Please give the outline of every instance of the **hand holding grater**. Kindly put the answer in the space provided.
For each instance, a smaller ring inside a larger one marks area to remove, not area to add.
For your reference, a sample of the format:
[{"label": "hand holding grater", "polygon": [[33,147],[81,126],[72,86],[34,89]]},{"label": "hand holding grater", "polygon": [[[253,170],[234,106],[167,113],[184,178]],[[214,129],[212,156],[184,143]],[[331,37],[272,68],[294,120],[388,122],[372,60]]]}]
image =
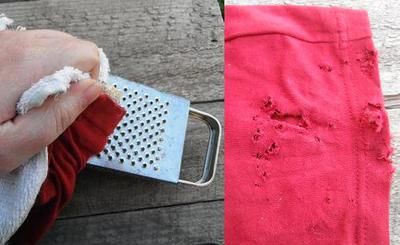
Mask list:
[{"label": "hand holding grater", "polygon": [[[221,134],[221,126],[218,120],[211,115],[190,107],[190,101],[180,97],[160,92],[152,88],[115,76],[110,76],[107,82],[122,92],[121,106],[125,108],[127,113],[108,140],[105,149],[99,154],[89,159],[89,164],[174,183],[181,183],[198,186],[207,186],[215,177]],[[185,135],[189,116],[202,121],[208,126],[210,134],[201,178],[197,182],[179,179],[184,146]]]}]

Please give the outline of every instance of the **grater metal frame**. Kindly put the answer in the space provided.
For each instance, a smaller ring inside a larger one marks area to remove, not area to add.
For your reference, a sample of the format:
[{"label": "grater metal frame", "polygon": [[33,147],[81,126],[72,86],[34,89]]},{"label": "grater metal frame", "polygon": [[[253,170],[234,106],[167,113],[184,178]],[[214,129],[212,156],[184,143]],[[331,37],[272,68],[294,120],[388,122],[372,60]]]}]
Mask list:
[{"label": "grater metal frame", "polygon": [[[190,107],[190,101],[174,95],[161,92],[147,86],[115,76],[111,75],[107,83],[121,90],[121,105],[128,111],[109,138],[103,151],[87,161],[91,165],[107,168],[173,183],[180,183],[195,186],[206,186],[212,182],[216,173],[221,136],[221,125],[217,118],[205,112]],[[208,141],[200,179],[193,181],[180,178],[185,140],[188,121],[193,118],[202,122],[209,128]]]},{"label": "grater metal frame", "polygon": [[194,182],[186,180],[179,179],[179,183],[181,183],[200,187],[209,185],[213,181],[215,177],[218,159],[218,155],[220,146],[221,135],[222,127],[218,119],[211,115],[205,112],[189,107],[189,116],[190,116],[201,121],[207,125],[209,130],[209,136],[207,149],[203,166],[203,172],[201,177],[198,181]]}]

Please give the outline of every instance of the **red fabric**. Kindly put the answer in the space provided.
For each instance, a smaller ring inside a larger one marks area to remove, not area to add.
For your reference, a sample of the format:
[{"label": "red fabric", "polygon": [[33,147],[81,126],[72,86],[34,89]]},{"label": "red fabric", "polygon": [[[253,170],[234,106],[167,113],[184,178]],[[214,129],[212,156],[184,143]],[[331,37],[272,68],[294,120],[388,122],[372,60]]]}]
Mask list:
[{"label": "red fabric", "polygon": [[300,245],[367,244],[376,245],[389,244],[388,225],[389,194],[392,168],[389,158],[391,152],[387,115],[384,109],[378,71],[377,54],[372,42],[367,12],[348,9],[289,6],[225,6],[225,74],[226,102],[225,231],[226,244]]},{"label": "red fabric", "polygon": [[49,171],[46,179],[42,186],[35,205],[31,210],[26,220],[14,236],[10,239],[11,244],[36,244],[52,226],[60,212],[71,199],[74,191],[77,174],[85,167],[88,159],[92,156],[100,152],[104,147],[108,137],[125,114],[125,110],[117,104],[107,95],[101,95],[98,99],[93,102],[76,120],[59,138],[48,147],[49,165]]}]

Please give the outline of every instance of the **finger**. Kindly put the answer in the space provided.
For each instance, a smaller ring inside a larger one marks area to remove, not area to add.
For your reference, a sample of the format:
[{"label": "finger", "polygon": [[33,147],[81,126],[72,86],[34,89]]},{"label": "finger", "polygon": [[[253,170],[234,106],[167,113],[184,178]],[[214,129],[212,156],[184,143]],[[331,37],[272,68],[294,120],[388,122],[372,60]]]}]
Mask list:
[{"label": "finger", "polygon": [[89,105],[102,93],[102,89],[101,85],[93,80],[89,79],[72,85],[70,91],[62,95],[48,99],[41,107],[33,109],[26,114],[25,115],[16,117],[13,123],[13,131],[15,136],[13,140],[17,145],[14,147],[18,147],[18,151],[27,156],[32,156],[51,143],[61,134],[63,133],[68,126],[72,124],[82,111]]},{"label": "finger", "polygon": [[[10,62],[6,63],[3,70],[7,70],[7,76],[3,79],[1,96],[2,102],[0,105],[0,123],[8,121],[15,116],[15,105],[23,92],[30,88],[32,84],[45,76],[52,74],[66,66],[70,66],[85,72],[91,73],[92,78],[97,80],[98,77],[99,57],[97,46],[91,42],[69,37],[66,33],[51,31],[33,31],[16,33],[7,37],[7,42],[0,42],[0,56],[10,57],[9,53],[13,54]],[[34,37],[35,35],[40,36],[50,36],[53,38],[42,38]],[[13,46],[12,43],[19,43],[20,45]]]},{"label": "finger", "polygon": [[90,75],[92,79],[97,80],[98,80],[99,76],[100,68],[100,62],[97,62],[97,64],[94,64],[94,66],[92,70],[90,71]]},{"label": "finger", "polygon": [[68,33],[60,31],[48,29],[37,29],[33,30],[27,30],[26,29],[25,34],[31,35],[31,38],[48,39],[60,39],[71,38],[75,38],[75,37]]},{"label": "finger", "polygon": [[[66,62],[69,66],[74,67],[84,72],[90,72],[92,79],[97,80],[99,73],[99,53],[97,45],[89,41],[77,39],[74,43],[73,41],[70,46],[66,48],[67,50],[67,56],[65,56]],[[75,51],[79,50],[79,52]]]}]

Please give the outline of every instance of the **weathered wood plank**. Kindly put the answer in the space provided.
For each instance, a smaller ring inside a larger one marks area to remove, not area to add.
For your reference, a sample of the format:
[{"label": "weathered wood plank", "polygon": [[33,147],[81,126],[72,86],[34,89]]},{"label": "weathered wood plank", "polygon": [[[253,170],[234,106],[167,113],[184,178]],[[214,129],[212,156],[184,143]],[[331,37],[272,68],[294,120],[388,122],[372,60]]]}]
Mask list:
[{"label": "weathered wood plank", "polygon": [[[175,185],[142,178],[131,175],[121,174],[116,172],[106,171],[99,169],[85,169],[79,176],[77,183],[77,187],[72,201],[62,213],[62,217],[69,217],[136,209],[202,201],[219,199],[223,198],[223,146],[222,148],[217,175],[214,183],[207,187],[199,188],[182,185]],[[198,122],[189,125],[185,148],[182,177],[193,179],[201,173],[201,164],[205,151],[208,131],[206,127]],[[223,103],[220,102],[194,105],[195,108],[208,111],[217,117],[223,122]]]},{"label": "weathered wood plank", "polygon": [[5,3],[14,2],[29,1],[35,1],[33,0],[0,0],[0,3]]},{"label": "weathered wood plank", "polygon": [[69,1],[57,0],[41,0],[33,2],[4,3],[0,5],[1,11],[5,13],[19,24],[33,29],[38,28],[47,28],[60,30],[68,32],[78,37],[92,40],[105,50],[109,57],[113,73],[154,87],[164,91],[183,96],[193,101],[201,101],[223,99],[223,24],[218,4],[215,0],[197,0],[189,1],[183,0],[169,1],[147,0],[136,1],[124,0],[111,1],[105,0],[73,0]]},{"label": "weathered wood plank", "polygon": [[86,217],[70,219],[59,220],[53,229],[45,238],[41,244],[56,244],[60,245],[75,244],[110,244],[167,245],[175,244],[178,245],[223,244],[223,212],[219,211],[223,208],[223,201],[214,201],[210,202],[156,209],[141,210],[140,212],[127,212]]},{"label": "weathered wood plank", "polygon": [[[390,232],[391,244],[394,245],[400,244],[400,171],[395,171],[392,181],[391,192],[390,215]],[[392,159],[394,167],[398,170],[400,169],[400,109],[394,109],[388,111],[390,119],[390,126],[392,137],[392,146],[394,150]]]},{"label": "weathered wood plank", "polygon": [[332,0],[328,1],[320,0],[226,0],[224,4],[285,4],[308,5],[333,6],[337,6],[366,9],[368,12],[375,45],[379,52],[380,60],[380,74],[382,83],[383,93],[386,95],[391,95],[400,94],[400,83],[398,82],[400,79],[400,55],[400,10],[400,1],[394,0],[377,1],[371,0],[360,1],[348,0]]}]

